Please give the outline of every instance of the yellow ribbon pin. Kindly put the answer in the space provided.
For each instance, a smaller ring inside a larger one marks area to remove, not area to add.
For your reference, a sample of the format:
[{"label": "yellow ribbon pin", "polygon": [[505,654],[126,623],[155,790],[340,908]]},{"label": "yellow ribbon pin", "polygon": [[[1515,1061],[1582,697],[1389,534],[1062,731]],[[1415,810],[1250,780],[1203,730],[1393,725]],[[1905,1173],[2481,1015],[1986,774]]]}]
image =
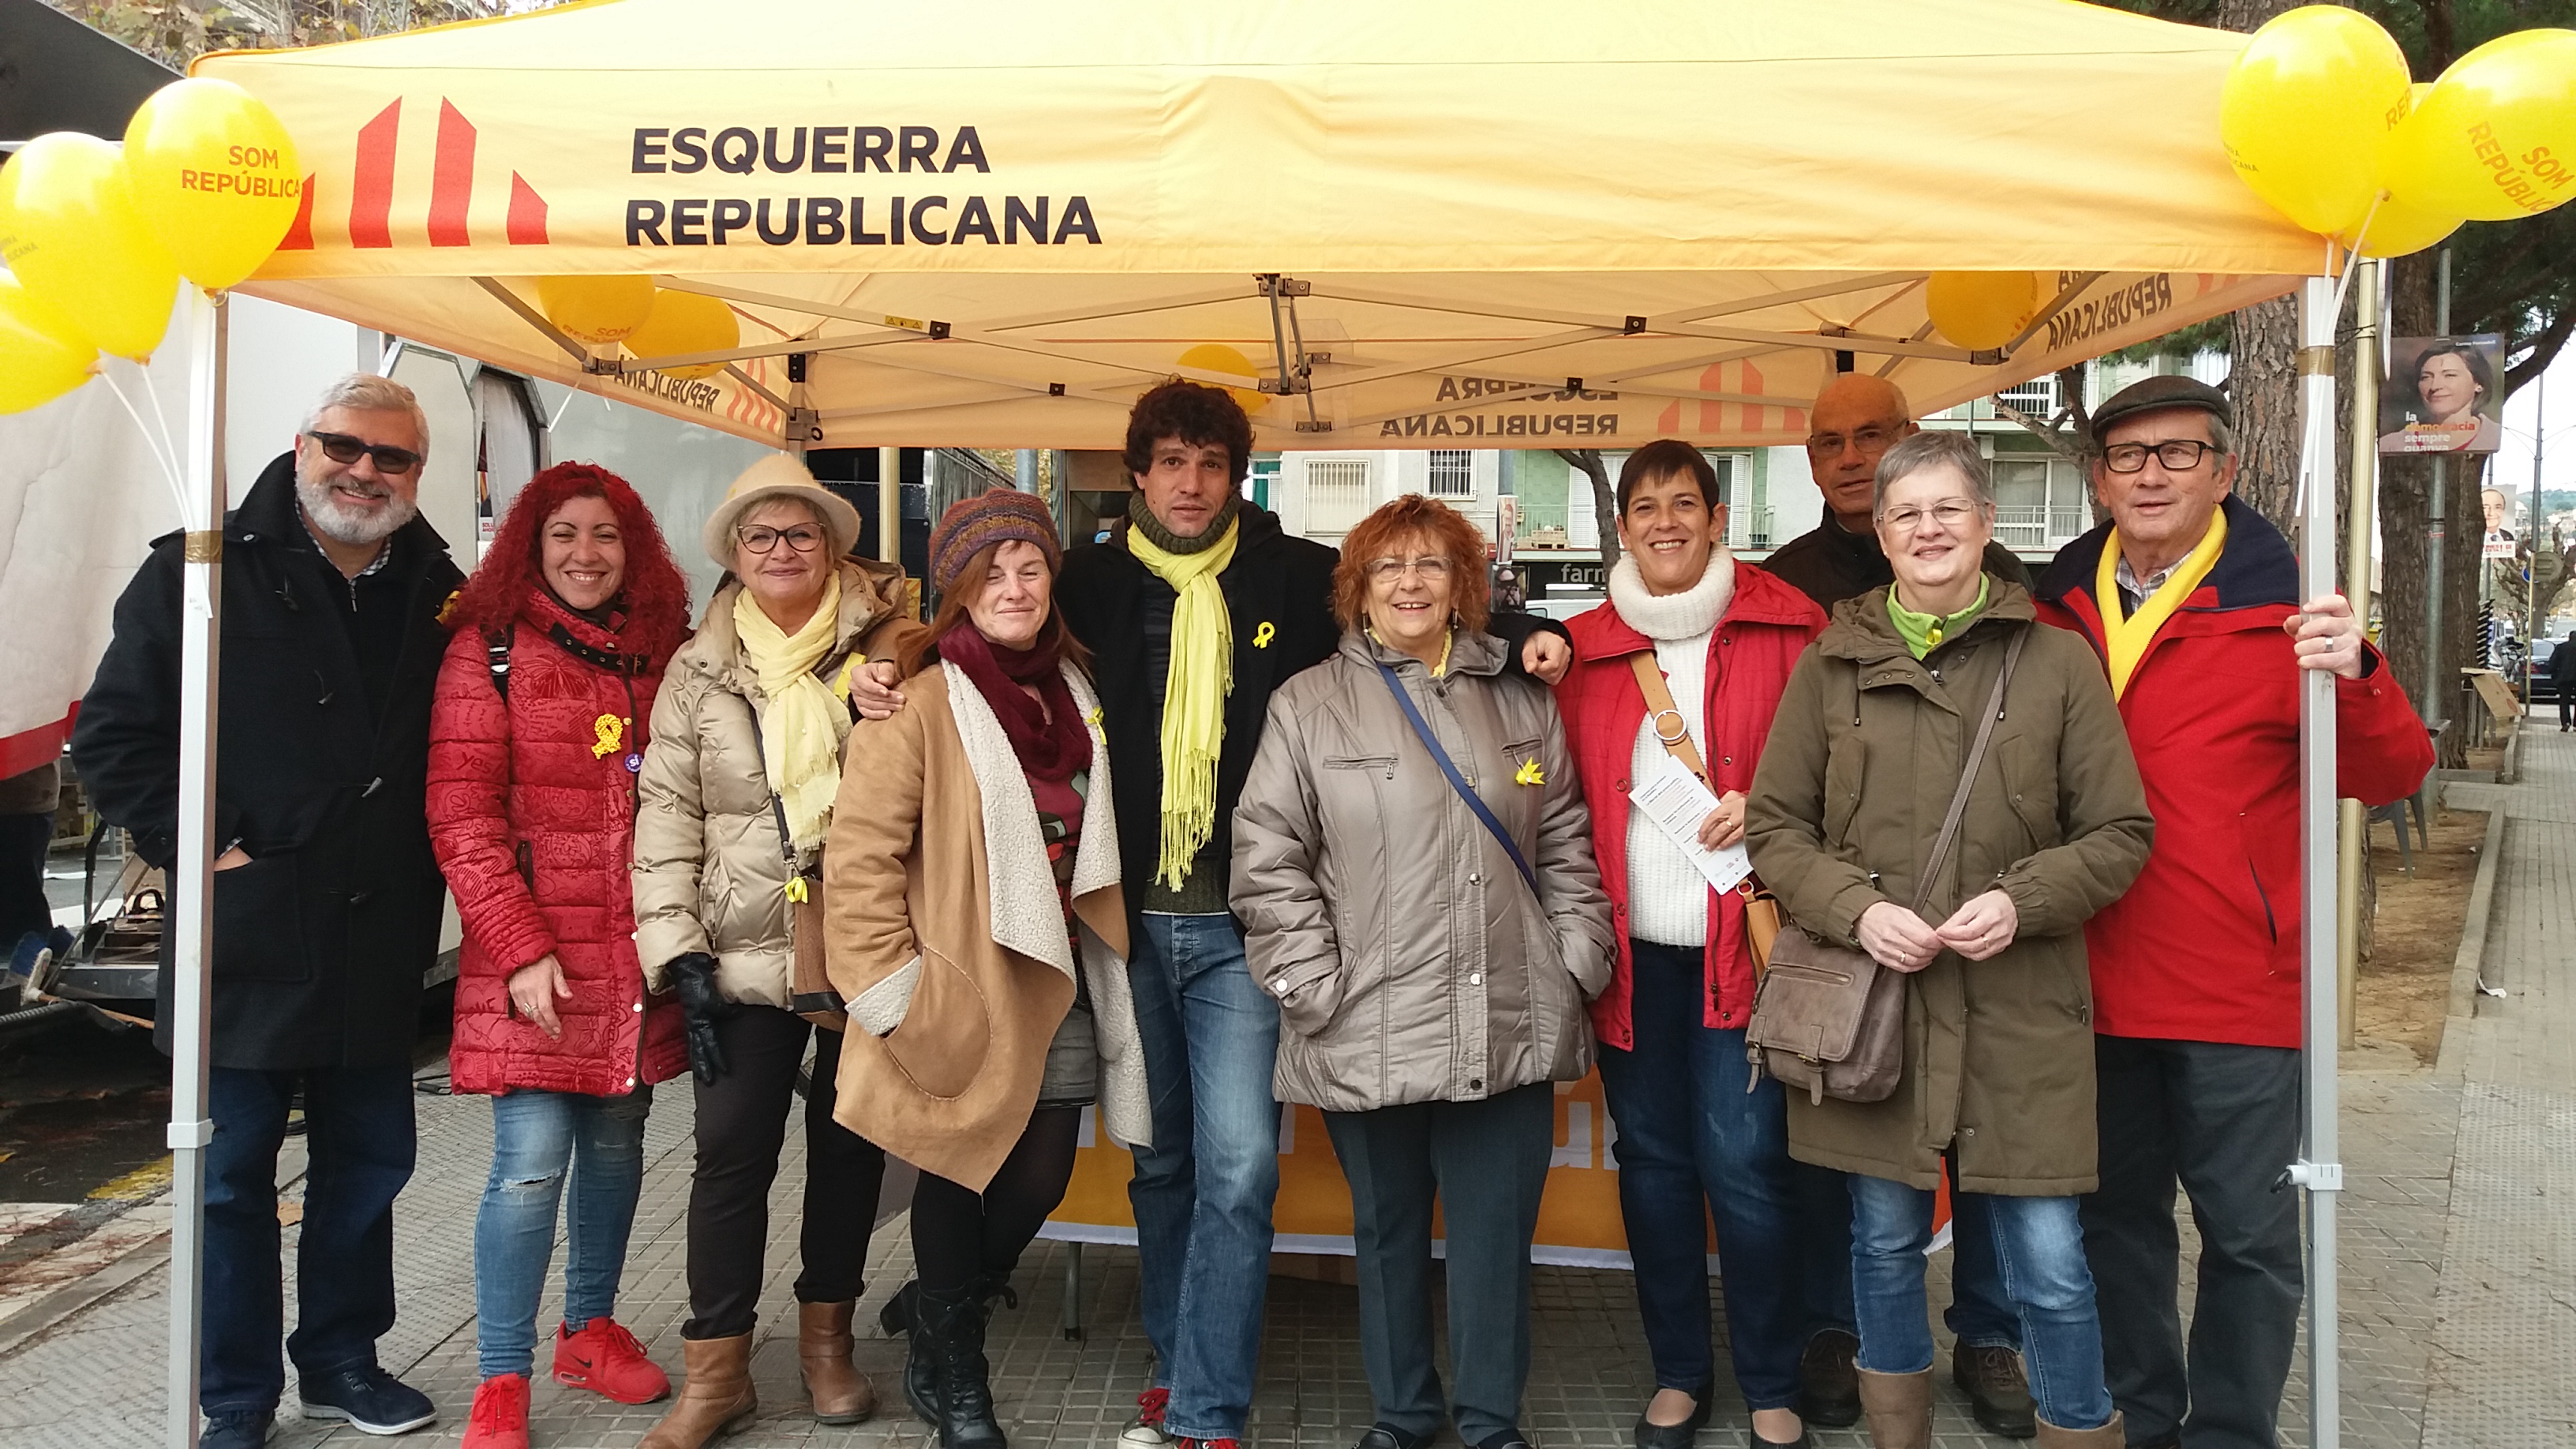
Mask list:
[{"label": "yellow ribbon pin", "polygon": [[622,740],[624,720],[612,714],[601,714],[594,722],[596,741],[593,747],[594,758],[604,757],[619,748]]},{"label": "yellow ribbon pin", "polygon": [[1534,757],[1522,763],[1514,778],[1516,782],[1523,785],[1539,786],[1545,784],[1545,777],[1539,761]]},{"label": "yellow ribbon pin", "polygon": [[1100,726],[1105,715],[1101,708],[1095,707],[1084,716],[1085,725],[1096,728]]},{"label": "yellow ribbon pin", "polygon": [[1265,649],[1270,645],[1276,634],[1275,624],[1265,621],[1258,625],[1253,641],[1254,647]]},{"label": "yellow ribbon pin", "polygon": [[784,886],[784,894],[789,901],[800,904],[807,902],[809,895],[805,876],[798,875],[790,878]]}]

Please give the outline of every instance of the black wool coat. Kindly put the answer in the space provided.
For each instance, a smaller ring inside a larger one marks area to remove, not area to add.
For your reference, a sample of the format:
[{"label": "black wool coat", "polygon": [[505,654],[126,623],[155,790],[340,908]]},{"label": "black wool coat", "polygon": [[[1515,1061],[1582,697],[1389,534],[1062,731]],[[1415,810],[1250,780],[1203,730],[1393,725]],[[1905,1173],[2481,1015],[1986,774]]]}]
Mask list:
[{"label": "black wool coat", "polygon": [[[309,536],[295,503],[291,452],[272,462],[224,525],[214,829],[216,849],[237,842],[251,863],[215,875],[212,957],[212,1063],[241,1070],[409,1064],[425,974],[435,958],[445,888],[426,832],[425,785],[432,690],[449,633],[438,617],[462,578],[437,532],[418,518],[393,534],[381,584],[404,604],[400,651],[380,716],[370,709],[366,680],[332,590],[349,586]],[[72,756],[104,819],[132,831],[137,851],[154,866],[174,865],[178,824],[182,577],[181,535],[162,536],[115,607],[113,636],[75,721]],[[168,1051],[172,995],[171,940],[164,938],[156,1040]]]}]

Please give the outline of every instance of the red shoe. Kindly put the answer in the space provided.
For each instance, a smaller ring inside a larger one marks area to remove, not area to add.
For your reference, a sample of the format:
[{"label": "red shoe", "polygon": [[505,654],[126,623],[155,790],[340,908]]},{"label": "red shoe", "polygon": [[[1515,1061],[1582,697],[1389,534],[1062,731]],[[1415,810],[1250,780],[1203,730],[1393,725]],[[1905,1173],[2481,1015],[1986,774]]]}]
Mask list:
[{"label": "red shoe", "polygon": [[1184,1449],[1240,1449],[1238,1441],[1231,1438],[1207,1439],[1194,1439],[1185,1437],[1175,1441]]},{"label": "red shoe", "polygon": [[1121,1435],[1120,1442],[1131,1449],[1163,1449],[1172,1442],[1163,1430],[1169,1397],[1168,1388],[1148,1388],[1137,1397],[1138,1413]]},{"label": "red shoe", "polygon": [[610,1318],[594,1318],[578,1333],[559,1327],[553,1372],[556,1382],[597,1392],[614,1401],[632,1405],[654,1402],[668,1395],[671,1386],[666,1373],[650,1360],[642,1346],[629,1331]]},{"label": "red shoe", "polygon": [[460,1449],[529,1449],[528,1417],[530,1401],[530,1379],[524,1375],[512,1374],[485,1379],[477,1389]]}]

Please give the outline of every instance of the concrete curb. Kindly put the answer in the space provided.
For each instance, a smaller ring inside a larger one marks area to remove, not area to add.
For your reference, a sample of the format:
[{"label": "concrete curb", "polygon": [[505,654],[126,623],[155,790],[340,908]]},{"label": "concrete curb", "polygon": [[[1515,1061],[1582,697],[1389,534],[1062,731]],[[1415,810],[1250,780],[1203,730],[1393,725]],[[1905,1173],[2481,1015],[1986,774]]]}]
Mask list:
[{"label": "concrete curb", "polygon": [[4,1359],[41,1335],[110,1296],[146,1274],[167,1264],[170,1252],[170,1234],[164,1232],[142,1242],[84,1278],[68,1284],[0,1322],[0,1359]]},{"label": "concrete curb", "polygon": [[2507,825],[2507,807],[2500,801],[2487,811],[2489,817],[2450,979],[2443,1035],[2435,1066],[2435,1076],[2455,1081],[2463,1070],[2466,1045],[2460,1026],[2475,1017],[2486,945],[2491,927],[2497,880]]}]

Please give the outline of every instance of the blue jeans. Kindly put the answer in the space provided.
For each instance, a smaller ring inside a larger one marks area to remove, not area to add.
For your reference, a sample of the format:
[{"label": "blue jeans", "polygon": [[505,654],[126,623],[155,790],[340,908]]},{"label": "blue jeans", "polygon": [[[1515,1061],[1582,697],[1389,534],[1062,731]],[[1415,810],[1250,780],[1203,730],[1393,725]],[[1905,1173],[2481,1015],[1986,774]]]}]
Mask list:
[{"label": "blue jeans", "polygon": [[1704,951],[1632,940],[1634,1047],[1599,1051],[1600,1071],[1613,1124],[1620,1197],[1639,1305],[1658,1385],[1705,1398],[1713,1379],[1705,1225],[1714,1216],[1734,1375],[1749,1408],[1793,1407],[1798,1401],[1801,1334],[1796,1205],[1781,1086],[1767,1076],[1749,1090],[1743,1030],[1706,1027],[1700,1006]]},{"label": "blue jeans", "polygon": [[[1830,1328],[1858,1334],[1851,1278],[1851,1197],[1843,1172],[1798,1162],[1794,1169],[1800,1217],[1799,1238],[1805,1273],[1805,1337]],[[2019,1316],[2006,1292],[1994,1251],[1985,1197],[1960,1192],[1953,1175],[1952,1301],[1944,1313],[1945,1324],[1958,1341],[1971,1346],[2021,1348]]]},{"label": "blue jeans", "polygon": [[[1994,1196],[1984,1197],[1992,1247],[2020,1319],[2027,1375],[2039,1416],[2056,1427],[2081,1430],[2108,1423],[2114,1407],[2105,1384],[2102,1339],[2093,1281],[2086,1259],[2076,1197]],[[1860,1328],[1859,1367],[1875,1373],[1908,1374],[1929,1369],[1935,1353],[1927,1316],[1924,1251],[1930,1241],[1933,1192],[1855,1173],[1848,1176],[1853,1205],[1853,1271]]]},{"label": "blue jeans", "polygon": [[531,1373],[536,1340],[535,1319],[553,1249],[558,1208],[570,1181],[564,1322],[572,1326],[611,1317],[641,1185],[643,1133],[651,1089],[641,1085],[629,1096],[605,1097],[522,1089],[493,1097],[494,1161],[478,1211],[474,1242],[479,1372],[483,1378]]},{"label": "blue jeans", "polygon": [[1251,977],[1241,937],[1229,915],[1145,915],[1129,968],[1152,1103],[1153,1146],[1137,1149],[1129,1196],[1138,1226],[1142,1317],[1157,1360],[1157,1385],[1171,1389],[1165,1431],[1179,1438],[1241,1439],[1248,1416],[1260,1347],[1278,1181],[1277,1140],[1280,1107],[1271,1093],[1279,1027],[1276,1005]]},{"label": "blue jeans", "polygon": [[413,1170],[416,1138],[410,1068],[397,1065],[273,1071],[215,1067],[210,1072],[210,1114],[216,1130],[206,1156],[205,1247],[200,1407],[209,1415],[273,1412],[283,1394],[282,1232],[277,1213],[276,1166],[293,1096],[303,1088],[308,1168],[298,1251],[298,1326],[284,1347],[302,1375],[376,1364],[376,1342],[396,1321],[391,1207]]}]

